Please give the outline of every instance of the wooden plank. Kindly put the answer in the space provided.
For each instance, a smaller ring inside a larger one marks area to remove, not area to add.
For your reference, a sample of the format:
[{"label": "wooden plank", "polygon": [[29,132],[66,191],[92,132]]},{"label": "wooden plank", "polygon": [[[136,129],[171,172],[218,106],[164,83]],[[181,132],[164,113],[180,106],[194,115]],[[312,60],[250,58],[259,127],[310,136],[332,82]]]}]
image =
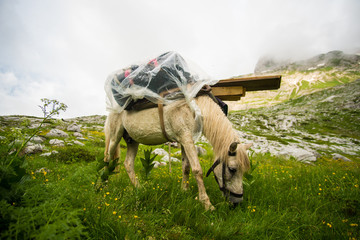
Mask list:
[{"label": "wooden plank", "polygon": [[280,88],[281,80],[281,75],[276,75],[272,76],[264,76],[246,77],[242,77],[226,79],[220,80],[219,82],[212,86],[213,87],[230,87],[241,86],[243,87],[248,91],[273,90],[278,89]]},{"label": "wooden plank", "polygon": [[220,96],[241,96],[245,95],[245,89],[241,86],[237,86],[233,87],[212,87],[212,92],[215,96],[219,97]]},{"label": "wooden plank", "polygon": [[216,96],[219,98],[224,101],[236,101],[240,100],[242,96],[240,95],[236,96]]}]

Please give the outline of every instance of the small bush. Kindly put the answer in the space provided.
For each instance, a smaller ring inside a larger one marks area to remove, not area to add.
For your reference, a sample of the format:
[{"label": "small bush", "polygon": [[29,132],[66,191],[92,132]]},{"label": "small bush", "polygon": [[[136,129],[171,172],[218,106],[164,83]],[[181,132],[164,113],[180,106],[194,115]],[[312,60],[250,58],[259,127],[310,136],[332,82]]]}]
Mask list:
[{"label": "small bush", "polygon": [[94,161],[96,158],[96,153],[92,152],[85,148],[80,146],[68,146],[68,147],[58,150],[58,154],[56,154],[56,160],[59,162],[67,163],[71,163],[83,161],[87,162]]}]

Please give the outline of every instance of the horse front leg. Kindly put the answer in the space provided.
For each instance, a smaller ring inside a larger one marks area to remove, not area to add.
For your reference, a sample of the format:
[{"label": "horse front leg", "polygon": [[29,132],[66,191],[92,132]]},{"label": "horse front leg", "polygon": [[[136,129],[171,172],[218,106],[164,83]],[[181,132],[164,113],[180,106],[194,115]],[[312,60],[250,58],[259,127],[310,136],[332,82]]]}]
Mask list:
[{"label": "horse front leg", "polygon": [[120,157],[120,150],[119,145],[120,141],[123,136],[124,132],[124,128],[121,121],[121,117],[120,114],[110,113],[106,120],[104,128],[105,136],[105,147],[104,158],[104,162],[109,162],[112,160]]},{"label": "horse front leg", "polygon": [[127,143],[127,152],[126,157],[124,163],[125,168],[132,183],[135,187],[139,187],[140,185],[136,176],[134,169],[134,163],[135,159],[138,149],[139,143],[138,143],[134,141],[129,142],[131,143]]},{"label": "horse front leg", "polygon": [[188,159],[185,151],[183,146],[181,145],[182,163],[182,172],[183,176],[182,181],[182,189],[184,190],[188,190],[189,188],[189,179],[190,167],[190,163]]},{"label": "horse front leg", "polygon": [[199,199],[201,203],[203,203],[206,210],[213,210],[215,209],[211,203],[207,194],[206,191],[203,179],[203,174],[202,169],[200,164],[195,146],[191,136],[187,136],[185,142],[184,140],[182,145],[185,151],[187,157],[190,163],[192,170],[192,171],[197,182],[199,194]]}]

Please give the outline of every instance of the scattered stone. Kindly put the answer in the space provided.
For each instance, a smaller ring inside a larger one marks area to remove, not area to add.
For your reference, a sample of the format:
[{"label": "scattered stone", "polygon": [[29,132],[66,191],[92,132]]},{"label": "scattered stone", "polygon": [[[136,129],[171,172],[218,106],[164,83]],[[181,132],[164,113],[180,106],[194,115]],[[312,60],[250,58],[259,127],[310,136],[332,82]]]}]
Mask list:
[{"label": "scattered stone", "polygon": [[83,135],[82,134],[78,132],[74,132],[73,135],[75,137],[79,138],[83,138]]},{"label": "scattered stone", "polygon": [[40,156],[49,156],[55,154],[57,154],[59,152],[55,150],[51,151],[53,152],[49,152],[41,154]]},{"label": "scattered stone", "polygon": [[40,123],[35,123],[33,124],[32,124],[27,128],[31,129],[35,129],[40,127]]},{"label": "scattered stone", "polygon": [[156,154],[160,156],[167,156],[168,154],[168,152],[161,148],[157,148],[151,152],[153,153],[151,154]]},{"label": "scattered stone", "polygon": [[353,161],[348,158],[337,153],[333,153],[335,154],[332,154],[333,158],[333,160],[341,160],[347,162],[351,162]]},{"label": "scattered stone", "polygon": [[319,102],[334,102],[334,98],[336,98],[336,96],[332,95],[334,96],[331,96]]},{"label": "scattered stone", "polygon": [[161,166],[165,166],[168,164],[165,162],[154,161],[154,168],[157,168]]},{"label": "scattered stone", "polygon": [[55,139],[51,139],[49,142],[50,145],[59,146],[65,146],[64,141],[63,140]]},{"label": "scattered stone", "polygon": [[51,155],[53,153],[50,152],[46,152],[48,153],[44,153],[39,156],[45,156],[46,157]]},{"label": "scattered stone", "polygon": [[82,146],[86,145],[85,144],[79,141],[75,140],[74,143],[74,144]]},{"label": "scattered stone", "polygon": [[49,133],[46,134],[47,137],[60,137],[67,138],[70,136],[67,133],[61,130],[57,129],[51,129]]},{"label": "scattered stone", "polygon": [[41,168],[36,170],[35,173],[46,173],[44,172],[49,173],[52,171],[44,167]]},{"label": "scattered stone", "polygon": [[81,132],[81,130],[80,126],[75,123],[72,124],[67,127],[67,131],[74,132]]},{"label": "scattered stone", "polygon": [[34,136],[31,140],[32,142],[37,143],[42,143],[46,140],[44,139],[46,138],[38,136]]},{"label": "scattered stone", "polygon": [[285,146],[279,151],[278,155],[283,156],[290,158],[291,156],[295,158],[299,161],[304,162],[313,162],[317,160],[316,154],[314,152],[310,151],[294,146]]},{"label": "scattered stone", "polygon": [[154,168],[158,168],[160,164],[160,162],[156,161],[152,162],[154,163]]},{"label": "scattered stone", "polygon": [[[167,155],[165,156],[163,156],[161,160],[164,162],[168,162],[169,160],[169,156]],[[180,160],[174,157],[171,157],[171,162],[180,162]]]},{"label": "scattered stone", "polygon": [[178,148],[180,148],[181,145],[177,142],[172,142],[170,143],[171,147]]},{"label": "scattered stone", "polygon": [[40,144],[30,144],[32,145],[28,145],[27,148],[26,146],[23,152],[25,154],[34,154],[40,152],[42,152],[44,147]]}]

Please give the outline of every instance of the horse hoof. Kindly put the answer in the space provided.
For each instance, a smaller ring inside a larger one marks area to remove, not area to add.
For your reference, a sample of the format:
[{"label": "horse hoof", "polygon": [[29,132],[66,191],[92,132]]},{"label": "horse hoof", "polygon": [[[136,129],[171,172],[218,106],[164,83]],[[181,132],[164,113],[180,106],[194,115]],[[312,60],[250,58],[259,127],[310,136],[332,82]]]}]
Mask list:
[{"label": "horse hoof", "polygon": [[208,210],[213,211],[216,209],[214,206],[210,205],[210,206],[205,207],[206,211],[210,211]]}]

